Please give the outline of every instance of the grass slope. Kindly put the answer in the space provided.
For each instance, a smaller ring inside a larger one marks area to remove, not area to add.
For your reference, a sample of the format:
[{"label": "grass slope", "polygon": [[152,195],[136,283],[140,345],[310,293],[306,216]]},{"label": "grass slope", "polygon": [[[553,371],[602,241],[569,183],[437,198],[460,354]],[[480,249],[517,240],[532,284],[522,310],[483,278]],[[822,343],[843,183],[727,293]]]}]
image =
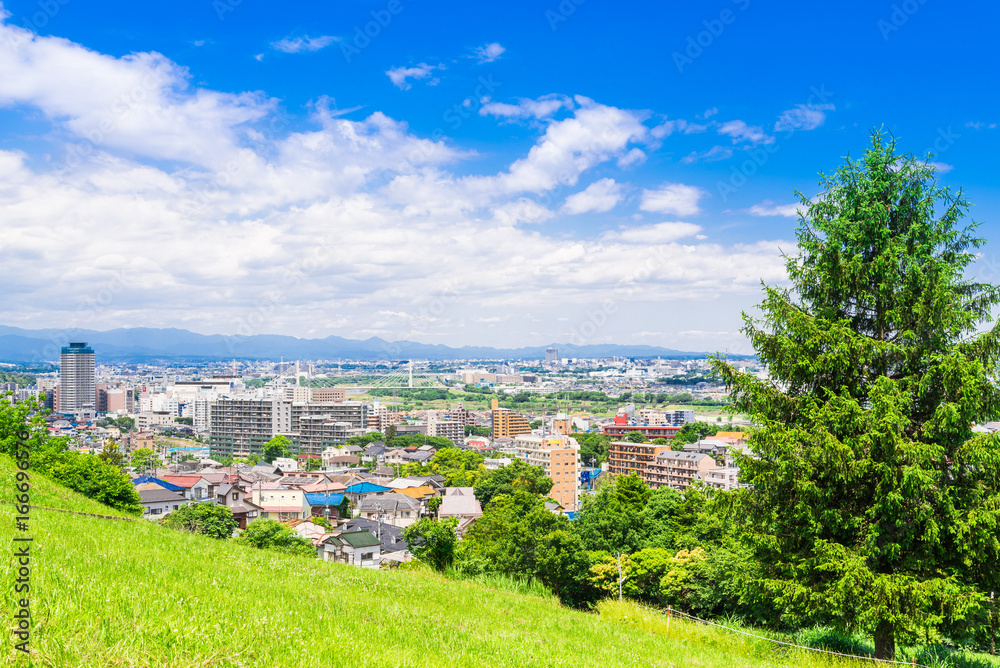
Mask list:
[{"label": "grass slope", "polygon": [[[627,603],[605,602],[596,614],[570,610],[547,598],[515,594],[419,571],[372,571],[252,549],[163,528],[147,521],[121,522],[35,509],[31,519],[33,569],[31,574],[33,626],[31,664],[42,666],[202,667],[341,666],[836,666],[868,665],[786,650],[674,619],[668,633],[662,615]],[[116,514],[35,475],[33,502],[80,511]],[[0,565],[0,608],[9,620],[14,608],[14,565],[9,557]],[[7,635],[0,645],[0,662],[10,665],[28,664]],[[0,459],[0,488],[8,500],[14,471],[9,459]],[[8,514],[0,525],[0,539],[9,546],[15,533]]]}]

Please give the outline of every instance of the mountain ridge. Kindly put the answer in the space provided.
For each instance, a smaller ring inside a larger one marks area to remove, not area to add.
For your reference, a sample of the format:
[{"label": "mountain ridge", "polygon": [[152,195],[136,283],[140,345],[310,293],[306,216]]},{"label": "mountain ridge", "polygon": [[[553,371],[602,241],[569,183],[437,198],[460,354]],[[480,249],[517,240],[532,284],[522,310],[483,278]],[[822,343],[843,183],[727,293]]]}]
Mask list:
[{"label": "mountain ridge", "polygon": [[360,340],[336,336],[314,339],[300,338],[287,335],[261,334],[246,336],[204,335],[177,328],[120,328],[104,331],[85,329],[43,329],[33,330],[0,325],[0,360],[11,362],[34,362],[58,360],[60,347],[71,341],[85,341],[94,348],[97,359],[112,361],[193,360],[206,361],[236,359],[309,359],[396,360],[413,358],[440,361],[467,359],[544,359],[547,347],[557,348],[561,357],[603,358],[608,357],[651,357],[700,358],[710,353],[635,344],[595,344],[579,345],[560,343],[514,348],[499,348],[488,346],[449,346],[442,344],[428,344],[404,340],[391,342],[377,337]]}]

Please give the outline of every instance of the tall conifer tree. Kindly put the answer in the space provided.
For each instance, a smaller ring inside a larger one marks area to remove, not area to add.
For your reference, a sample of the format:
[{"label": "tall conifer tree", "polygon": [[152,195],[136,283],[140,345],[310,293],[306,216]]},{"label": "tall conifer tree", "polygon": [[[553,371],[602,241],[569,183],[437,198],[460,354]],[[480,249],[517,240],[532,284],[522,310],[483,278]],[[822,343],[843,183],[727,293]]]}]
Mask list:
[{"label": "tall conifer tree", "polygon": [[976,224],[962,224],[969,205],[962,195],[937,186],[934,168],[928,161],[897,154],[895,140],[875,130],[867,153],[820,180],[822,194],[811,201],[801,195],[797,254],[786,258],[791,287],[766,287],[758,318],[744,314],[744,330],[771,376],[763,381],[716,359],[715,368],[730,386],[736,409],[752,417],[758,426],[748,440],[748,454],[739,460],[745,487],[732,498],[760,569],[749,584],[754,592],[773,600],[788,621],[830,623],[847,630],[863,629],[873,633],[878,658],[893,658],[897,635],[981,623],[995,618],[989,593],[1000,589],[1000,439],[971,431],[974,425],[1000,416],[997,370],[1000,357],[1000,327],[985,328],[1000,297],[997,287],[970,279],[966,273],[984,241],[976,235]]}]

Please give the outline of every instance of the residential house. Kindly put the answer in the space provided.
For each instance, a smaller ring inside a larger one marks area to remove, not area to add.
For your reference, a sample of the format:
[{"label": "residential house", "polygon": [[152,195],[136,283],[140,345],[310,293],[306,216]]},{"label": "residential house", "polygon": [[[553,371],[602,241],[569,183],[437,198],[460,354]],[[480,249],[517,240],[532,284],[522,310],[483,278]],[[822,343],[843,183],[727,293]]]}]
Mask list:
[{"label": "residential house", "polygon": [[259,516],[261,508],[248,499],[247,494],[242,488],[224,482],[216,488],[216,503],[227,506],[232,512],[234,517],[237,521],[240,529],[245,529],[247,524]]},{"label": "residential house", "polygon": [[305,493],[300,490],[290,489],[258,489],[256,487],[251,489],[251,501],[261,507],[260,517],[267,519],[274,519],[282,522],[292,519],[308,518],[311,514],[311,510],[305,498]]},{"label": "residential house", "polygon": [[447,492],[443,498],[437,512],[438,518],[443,519],[454,517],[459,519],[458,531],[460,535],[483,514],[481,506],[478,500],[474,495],[473,488],[466,487],[447,488]]},{"label": "residential house", "polygon": [[404,494],[393,492],[376,496],[372,495],[364,498],[358,505],[359,516],[369,519],[374,519],[400,527],[405,527],[414,523],[419,519],[421,512],[421,505],[419,501]]},{"label": "residential house", "polygon": [[344,492],[352,504],[358,504],[361,500],[369,497],[382,495],[393,490],[388,487],[375,484],[371,482],[364,481],[362,482],[356,482],[345,488]]},{"label": "residential house", "polygon": [[375,569],[379,568],[381,557],[381,541],[369,531],[365,530],[330,533],[322,538],[318,547],[318,554],[324,561],[334,561],[362,567]]},{"label": "residential house", "polygon": [[138,486],[136,490],[140,498],[140,502],[144,509],[143,516],[151,520],[158,520],[183,505],[188,504],[188,499],[175,492],[159,487],[154,489],[152,483],[146,483]]},{"label": "residential house", "polygon": [[333,494],[321,493],[306,493],[305,497],[307,502],[310,507],[310,512],[312,516],[322,516],[332,520],[340,518],[339,507],[345,497],[342,493]]},{"label": "residential house", "polygon": [[364,448],[361,454],[361,461],[368,464],[382,463],[382,458],[388,449],[385,443],[381,441],[374,441]]},{"label": "residential house", "polygon": [[202,477],[199,475],[167,475],[162,477],[163,480],[184,489],[183,493],[186,499],[191,500],[195,499],[194,487],[201,481]]},{"label": "residential house", "polygon": [[339,525],[338,530],[346,531],[368,530],[381,541],[381,561],[389,560],[403,562],[411,560],[407,544],[404,538],[404,529],[384,522],[361,517],[355,517]]}]

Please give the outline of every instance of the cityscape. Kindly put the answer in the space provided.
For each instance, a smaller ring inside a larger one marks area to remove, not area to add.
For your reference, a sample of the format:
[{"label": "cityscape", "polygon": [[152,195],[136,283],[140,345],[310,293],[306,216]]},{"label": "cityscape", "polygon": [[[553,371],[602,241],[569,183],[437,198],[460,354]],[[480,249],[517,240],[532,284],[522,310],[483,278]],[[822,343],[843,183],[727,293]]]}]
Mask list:
[{"label": "cityscape", "polygon": [[1000,194],[995,165],[1000,143],[995,32],[1000,6],[903,0],[827,4],[720,0],[713,4],[562,0],[420,4],[406,0],[276,3],[212,0],[151,3],[0,0],[0,544],[1,665],[17,668],[338,668],[351,664],[405,668],[557,667],[1000,668]]}]

